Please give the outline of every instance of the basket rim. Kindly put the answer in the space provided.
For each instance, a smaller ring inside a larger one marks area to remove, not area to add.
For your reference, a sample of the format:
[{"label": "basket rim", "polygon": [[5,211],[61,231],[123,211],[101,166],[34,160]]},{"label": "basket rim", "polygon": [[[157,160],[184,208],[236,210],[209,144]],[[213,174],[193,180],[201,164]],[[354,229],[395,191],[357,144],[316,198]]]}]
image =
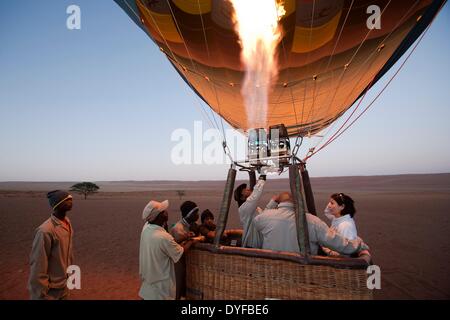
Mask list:
[{"label": "basket rim", "polygon": [[327,266],[344,269],[365,269],[372,264],[371,261],[371,257],[367,255],[363,255],[357,258],[339,257],[309,256],[305,256],[298,253],[283,251],[275,251],[263,249],[245,248],[220,245],[219,247],[208,243],[197,243],[191,248],[218,254],[236,255],[257,258],[289,261],[297,263],[301,265],[310,265]]}]

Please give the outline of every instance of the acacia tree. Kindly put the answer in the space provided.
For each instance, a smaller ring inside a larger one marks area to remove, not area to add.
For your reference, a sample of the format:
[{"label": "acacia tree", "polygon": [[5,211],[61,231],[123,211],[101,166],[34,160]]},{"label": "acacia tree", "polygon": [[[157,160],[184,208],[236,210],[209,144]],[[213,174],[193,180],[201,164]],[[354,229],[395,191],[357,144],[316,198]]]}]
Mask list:
[{"label": "acacia tree", "polygon": [[183,190],[177,190],[176,192],[180,199],[181,200],[184,195],[185,197],[185,191]]},{"label": "acacia tree", "polygon": [[78,183],[72,186],[70,190],[77,193],[82,194],[84,195],[84,199],[86,199],[88,195],[96,193],[100,189],[95,183],[89,182],[80,182],[82,183]]}]

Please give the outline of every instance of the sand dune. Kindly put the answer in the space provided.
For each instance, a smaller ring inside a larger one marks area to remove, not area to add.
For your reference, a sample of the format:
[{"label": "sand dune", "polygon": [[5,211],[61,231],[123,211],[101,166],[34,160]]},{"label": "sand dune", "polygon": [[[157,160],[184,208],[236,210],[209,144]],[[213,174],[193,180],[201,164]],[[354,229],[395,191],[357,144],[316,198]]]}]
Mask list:
[{"label": "sand dune", "polygon": [[[450,215],[450,174],[360,177],[312,178],[317,208],[322,211],[331,192],[346,192],[355,199],[358,211],[356,217],[359,234],[371,247],[375,263],[382,268],[382,289],[375,293],[375,298],[388,299],[450,299]],[[150,199],[164,200],[169,199],[171,203],[170,224],[179,218],[179,207],[182,201],[189,199],[197,202],[201,209],[208,208],[217,214],[222,196],[223,181],[204,181],[194,182],[162,181],[144,182],[122,181],[118,182],[98,182],[102,192],[85,200],[76,194],[73,209],[70,215],[75,231],[74,241],[76,262],[82,269],[82,290],[72,292],[72,299],[136,299],[139,286],[138,269],[138,257],[139,239],[142,223],[140,216],[143,208]],[[0,270],[2,277],[0,284],[0,299],[27,299],[28,257],[34,229],[51,214],[45,196],[46,191],[59,188],[68,189],[74,182],[0,182]],[[261,206],[275,193],[288,188],[288,182],[284,180],[269,180]],[[232,228],[239,227],[236,206],[233,202],[230,212],[228,227]],[[185,190],[186,194],[181,200],[174,190]],[[319,217],[326,219],[320,212]]]}]

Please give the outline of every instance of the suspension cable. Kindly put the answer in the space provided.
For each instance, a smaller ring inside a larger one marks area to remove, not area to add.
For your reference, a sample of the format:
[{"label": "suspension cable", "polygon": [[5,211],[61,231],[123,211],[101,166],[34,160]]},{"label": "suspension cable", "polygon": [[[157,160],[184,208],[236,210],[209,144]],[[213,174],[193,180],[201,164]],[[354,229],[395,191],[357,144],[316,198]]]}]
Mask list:
[{"label": "suspension cable", "polygon": [[[306,75],[308,74],[309,68],[309,59],[311,52],[312,32],[312,30],[314,22],[315,0],[313,0],[310,29],[309,36],[308,52],[305,65],[307,66],[306,71]],[[306,91],[308,78],[303,80],[304,84],[304,94],[303,99],[302,114],[302,118],[301,123],[304,123],[303,118],[304,120],[304,112],[306,100]]]},{"label": "suspension cable", "polygon": [[[221,107],[220,102],[218,96],[216,85],[213,81],[212,86],[214,90],[217,105],[219,110],[219,114],[220,118],[222,131],[223,140],[226,144],[226,136],[223,123],[223,118],[221,112]],[[199,11],[200,21],[201,19],[202,30],[205,42],[206,49],[207,51],[208,59],[211,59],[209,47],[207,38],[206,34],[206,30],[204,24],[203,17],[201,13],[201,9],[200,0],[197,0],[198,7]]]},{"label": "suspension cable", "polygon": [[[359,74],[361,70],[366,69],[370,69],[374,62],[373,59],[369,67],[367,67],[367,63],[373,56],[376,52],[380,52],[383,45],[392,34],[397,28],[404,20],[409,14],[412,10],[421,0],[417,0],[407,11],[397,23],[387,36],[383,38],[379,45],[376,48],[360,65],[358,70],[355,74]],[[315,150],[317,147],[323,140],[332,130],[336,125],[337,122],[333,122],[333,123],[328,129],[326,133],[322,135],[321,139],[309,150]],[[348,100],[352,95],[355,90],[359,85],[364,76],[364,71],[359,78],[355,85],[350,92],[347,99],[344,101],[343,105],[346,105]],[[354,109],[345,122],[344,125],[347,123],[359,107],[361,103],[365,96],[363,93],[362,99]],[[341,126],[333,135],[333,137],[341,130],[343,126]],[[373,82],[373,78],[372,81],[368,84],[367,88],[371,87]]]},{"label": "suspension cable", "polygon": [[[152,14],[150,12],[149,15],[160,36],[165,44],[171,55],[168,55],[165,51],[166,56],[168,59],[176,62],[176,64],[182,66],[183,64],[179,61],[178,60],[172,49],[163,35],[162,32],[159,27]],[[215,128],[214,124],[213,123],[207,113],[204,109],[203,106],[199,100],[200,98],[197,96],[195,100],[196,100],[199,105],[201,115],[206,116],[206,117],[212,127]],[[194,90],[194,88],[190,81],[187,81],[188,86],[192,89],[188,90],[190,94],[194,96],[193,92],[190,90]],[[141,20],[141,17],[137,15],[137,13],[131,8],[127,2],[128,1],[125,1],[130,9],[131,9],[138,19]]]},{"label": "suspension cable", "polygon": [[[351,64],[363,45],[366,41],[373,30],[374,29],[369,29],[369,30],[366,34],[363,40],[360,44],[357,49],[353,54],[349,61],[344,66],[344,68],[342,72],[339,77],[338,83],[335,90],[334,89],[333,95],[331,101],[328,105],[327,112],[328,112],[333,103],[339,89],[342,84],[343,79],[346,72],[347,72],[348,68]],[[389,0],[389,1],[380,14],[380,17],[377,19],[381,19],[382,16],[386,10],[389,6],[392,0]]]},{"label": "suspension cable", "polygon": [[420,37],[418,41],[399,67],[394,74],[384,86],[380,92],[379,92],[365,109],[346,127],[340,133],[335,136],[331,138],[322,146],[317,150],[313,152],[304,159],[305,162],[311,157],[316,154],[338,138],[358,120],[376,101],[392,82],[394,79],[403,68],[409,59],[423,39],[426,34],[434,21],[436,15]]},{"label": "suspension cable", "polygon": [[[192,55],[191,55],[188,47],[182,33],[177,20],[175,16],[169,0],[165,0],[168,6],[171,13],[171,15],[176,26],[183,43],[184,46],[188,55],[188,57],[194,70],[200,75],[200,73],[197,68],[193,60]],[[213,115],[214,124],[215,122],[218,131],[220,132],[219,126],[218,125],[215,116],[210,107],[211,114]],[[211,82],[207,80],[208,84],[209,83]]]}]

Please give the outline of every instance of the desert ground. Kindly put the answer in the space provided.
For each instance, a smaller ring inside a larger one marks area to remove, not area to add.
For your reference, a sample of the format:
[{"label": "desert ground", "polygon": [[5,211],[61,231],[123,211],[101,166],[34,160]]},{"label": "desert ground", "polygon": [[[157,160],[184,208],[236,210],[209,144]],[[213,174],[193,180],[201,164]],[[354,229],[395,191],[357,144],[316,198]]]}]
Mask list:
[{"label": "desert ground", "polygon": [[[366,177],[312,178],[312,184],[320,219],[326,219],[322,213],[331,193],[342,192],[349,194],[356,201],[357,213],[355,217],[359,235],[370,245],[375,264],[381,267],[382,288],[375,292],[375,299],[450,299],[450,174],[428,174]],[[82,274],[81,282],[82,288],[71,292],[71,299],[138,299],[139,280],[138,271],[139,238],[143,223],[141,219],[142,210],[149,200],[170,200],[169,225],[180,218],[179,207],[184,200],[194,200],[202,210],[207,208],[214,212],[217,218],[222,196],[224,181],[179,182],[173,181],[138,182],[117,182],[97,182],[101,191],[85,200],[79,195],[74,195],[74,206],[69,215],[74,228],[75,263],[80,266]],[[51,213],[45,194],[54,189],[69,189],[74,182],[45,183],[37,182],[0,182],[0,271],[2,279],[0,283],[0,299],[28,299],[27,284],[29,268],[28,261],[34,229],[49,217]],[[287,180],[276,180],[268,179],[261,205],[262,207],[274,193],[289,189]],[[228,228],[240,228],[236,205],[233,201],[228,220]],[[180,198],[175,190],[185,190],[185,195]]]}]

